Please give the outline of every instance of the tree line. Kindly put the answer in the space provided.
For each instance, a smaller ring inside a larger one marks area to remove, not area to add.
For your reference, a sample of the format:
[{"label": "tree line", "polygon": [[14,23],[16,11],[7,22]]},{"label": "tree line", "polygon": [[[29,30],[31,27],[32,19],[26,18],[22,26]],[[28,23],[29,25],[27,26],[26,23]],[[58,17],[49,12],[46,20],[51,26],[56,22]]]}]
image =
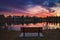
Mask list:
[{"label": "tree line", "polygon": [[48,16],[44,18],[40,17],[32,16],[34,17],[24,16],[25,15],[19,16],[12,16],[10,15],[6,17],[4,15],[0,15],[0,23],[4,23],[5,22],[9,23],[9,22],[13,23],[17,22],[22,23],[26,23],[27,22],[28,23],[33,22],[31,23],[38,22],[60,22],[60,16]]}]

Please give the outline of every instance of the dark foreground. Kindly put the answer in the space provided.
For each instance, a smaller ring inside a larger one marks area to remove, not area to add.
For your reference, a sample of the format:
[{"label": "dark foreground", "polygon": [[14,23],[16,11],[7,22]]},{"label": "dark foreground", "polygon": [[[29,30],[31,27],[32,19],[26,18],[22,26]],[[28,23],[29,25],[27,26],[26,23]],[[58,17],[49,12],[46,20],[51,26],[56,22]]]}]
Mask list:
[{"label": "dark foreground", "polygon": [[12,31],[2,31],[4,32],[0,31],[0,40],[60,40],[60,29],[55,29],[57,30],[45,30],[43,31],[44,37],[32,37],[28,38],[30,37],[26,38],[28,37],[22,38],[17,37],[19,36],[20,32]]}]

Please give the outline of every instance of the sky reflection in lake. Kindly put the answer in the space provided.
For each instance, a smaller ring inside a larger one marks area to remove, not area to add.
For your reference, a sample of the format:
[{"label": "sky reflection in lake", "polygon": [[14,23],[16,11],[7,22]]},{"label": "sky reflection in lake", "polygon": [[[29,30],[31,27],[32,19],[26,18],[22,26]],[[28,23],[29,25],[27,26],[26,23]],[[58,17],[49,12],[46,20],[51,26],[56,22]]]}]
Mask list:
[{"label": "sky reflection in lake", "polygon": [[21,25],[23,24],[20,24],[16,25],[18,24],[13,25],[15,24],[10,25],[2,26],[2,29],[6,29],[12,31],[10,30],[19,31],[21,30],[21,27],[43,27],[43,30],[50,29],[55,29],[60,28],[60,23],[51,23],[41,22],[43,23],[39,23],[33,24],[33,23]]}]

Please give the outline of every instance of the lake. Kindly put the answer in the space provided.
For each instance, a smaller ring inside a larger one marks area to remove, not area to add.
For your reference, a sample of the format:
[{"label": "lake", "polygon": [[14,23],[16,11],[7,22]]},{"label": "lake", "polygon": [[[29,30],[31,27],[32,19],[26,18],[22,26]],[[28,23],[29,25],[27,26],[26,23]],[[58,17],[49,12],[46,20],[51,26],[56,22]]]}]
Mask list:
[{"label": "lake", "polygon": [[50,30],[55,29],[59,29],[60,27],[60,23],[55,23],[43,22],[39,22],[37,23],[29,23],[25,24],[27,23],[22,24],[16,23],[17,24],[12,24],[8,25],[8,23],[4,23],[4,25],[0,26],[0,29],[2,30],[6,30],[13,31],[11,30],[16,31],[20,31],[21,29],[21,27],[42,27],[44,29],[42,30],[52,29]]}]

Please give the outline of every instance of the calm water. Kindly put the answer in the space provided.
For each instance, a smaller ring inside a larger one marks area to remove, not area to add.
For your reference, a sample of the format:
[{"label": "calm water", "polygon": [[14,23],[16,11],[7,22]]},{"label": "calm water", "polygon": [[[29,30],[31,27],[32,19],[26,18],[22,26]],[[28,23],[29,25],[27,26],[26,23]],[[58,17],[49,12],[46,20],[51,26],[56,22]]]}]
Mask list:
[{"label": "calm water", "polygon": [[41,22],[43,23],[38,23],[32,24],[34,23],[25,24],[21,25],[23,24],[13,24],[9,25],[6,23],[2,26],[0,26],[1,28],[1,30],[7,30],[12,31],[10,30],[19,31],[21,30],[21,27],[42,27],[44,29],[42,30],[51,29],[55,29],[60,28],[60,23],[53,23]]}]

